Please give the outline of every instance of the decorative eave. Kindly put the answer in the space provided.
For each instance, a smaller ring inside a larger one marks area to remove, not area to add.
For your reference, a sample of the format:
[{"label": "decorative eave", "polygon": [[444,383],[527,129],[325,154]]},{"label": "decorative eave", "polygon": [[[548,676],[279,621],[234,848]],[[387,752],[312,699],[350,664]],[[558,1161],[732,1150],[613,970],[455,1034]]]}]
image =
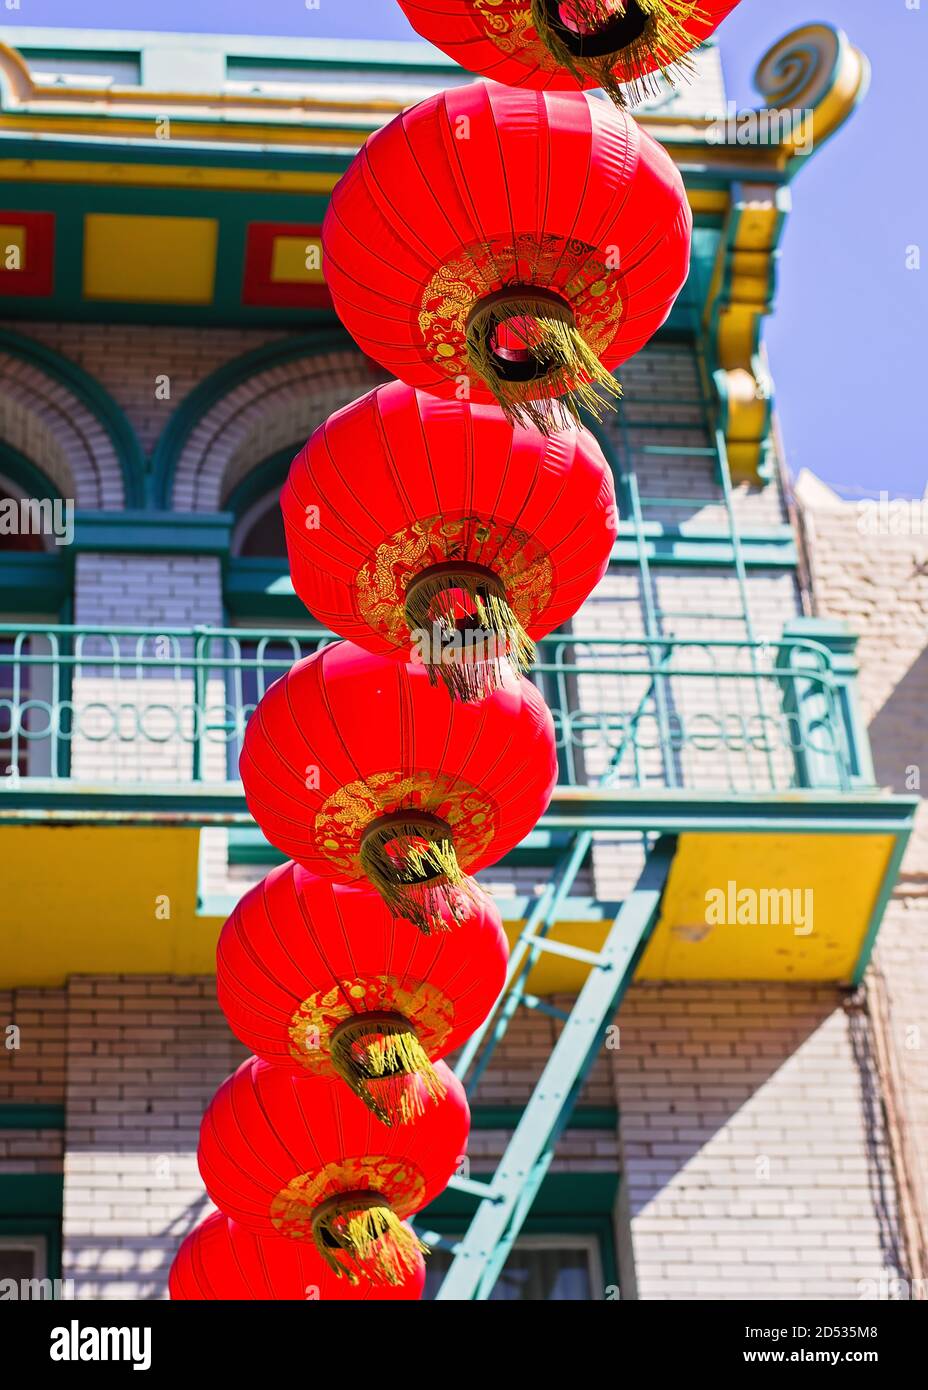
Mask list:
[{"label": "decorative eave", "polygon": [[[250,93],[223,81],[227,70],[209,67],[217,42],[213,37],[187,36],[205,66],[192,90],[165,90],[148,79],[173,70],[170,62],[155,64],[142,85],[87,89],[41,84],[17,50],[0,44],[0,171],[4,205],[32,224],[35,244],[57,238],[62,250],[31,289],[0,273],[0,315],[11,317],[113,318],[149,321],[301,324],[332,315],[323,283],[270,283],[273,237],[314,239],[332,189],[368,135],[414,100],[468,76],[447,58],[422,44],[303,44],[301,62],[309,65],[308,92]],[[689,115],[679,102],[642,110],[638,120],[666,148],[682,171],[698,232],[693,252],[700,265],[670,326],[702,325],[733,477],[758,480],[768,477],[773,390],[761,351],[761,323],[773,306],[778,248],[790,202],[789,184],[809,156],[838,130],[867,91],[869,63],[840,30],[813,23],[784,36],[761,60],[754,77],[765,106],[724,116]],[[125,292],[94,284],[93,267],[118,264],[113,238],[154,239],[154,218],[192,233],[172,254],[189,258],[191,272],[172,294],[133,285]],[[279,55],[281,41],[237,40],[240,51]],[[351,64],[345,79],[333,84],[331,69]],[[88,251],[89,224],[97,239]]]},{"label": "decorative eave", "polygon": [[[171,146],[244,147],[255,144],[346,155],[349,161],[368,135],[406,108],[409,102],[385,97],[314,95],[158,90],[114,85],[101,90],[66,88],[37,82],[19,51],[0,42],[0,130],[7,134],[137,142],[141,148],[156,140],[155,125],[171,121]],[[841,124],[864,92],[867,61],[839,32],[826,25],[809,25],[786,36],[764,56],[754,77],[758,88],[776,114],[800,106],[811,113],[817,145]],[[772,144],[729,143],[720,119],[644,110],[637,116],[641,125],[665,145],[679,162],[725,172],[726,177],[744,177],[747,171],[785,172],[797,155],[797,138],[781,128]],[[434,86],[419,86],[420,96],[468,76],[442,55],[432,55],[426,71],[435,75]],[[736,116],[743,130],[755,111]],[[393,45],[412,50],[420,45]]]},{"label": "decorative eave", "polygon": [[[841,127],[868,91],[870,72],[868,60],[839,30],[824,24],[810,24],[787,35],[764,56],[754,75],[755,86],[768,99],[768,127],[775,123],[782,137],[770,152],[774,157],[771,174],[765,177],[760,167],[731,181],[728,206],[705,310],[708,351],[721,408],[720,421],[726,440],[734,479],[763,480],[771,475],[771,425],[774,391],[761,346],[762,321],[773,309],[780,239],[791,204],[788,183],[807,159]],[[779,117],[793,112],[789,125]]]}]

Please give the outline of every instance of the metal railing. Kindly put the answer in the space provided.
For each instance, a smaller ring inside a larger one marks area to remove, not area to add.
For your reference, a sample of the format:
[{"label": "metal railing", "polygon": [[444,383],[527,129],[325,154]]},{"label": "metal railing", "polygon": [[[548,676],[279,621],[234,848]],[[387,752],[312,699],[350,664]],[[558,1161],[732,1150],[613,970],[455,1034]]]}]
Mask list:
[{"label": "metal railing", "polygon": [[[611,786],[700,791],[783,791],[802,786],[849,789],[858,763],[847,708],[846,680],[835,671],[829,649],[805,638],[770,642],[737,638],[599,637],[559,634],[542,639],[533,676],[553,712],[563,784],[596,783],[608,768]],[[0,768],[8,782],[30,777],[68,778],[95,785],[146,781],[190,783],[234,780],[246,722],[264,691],[296,660],[334,639],[324,630],[168,629],[4,624],[0,626]]]}]

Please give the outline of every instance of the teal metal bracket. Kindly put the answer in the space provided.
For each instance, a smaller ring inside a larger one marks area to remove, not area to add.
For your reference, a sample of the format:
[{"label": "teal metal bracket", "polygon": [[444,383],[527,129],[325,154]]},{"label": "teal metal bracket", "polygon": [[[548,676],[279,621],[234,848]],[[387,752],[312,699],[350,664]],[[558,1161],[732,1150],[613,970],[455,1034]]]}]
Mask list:
[{"label": "teal metal bracket", "polygon": [[[783,644],[777,648],[776,664],[783,691],[784,712],[795,722],[797,736],[793,741],[798,785],[815,788],[839,785],[836,763],[848,769],[851,787],[874,787],[876,781],[867,731],[859,701],[857,679],[859,669],[856,657],[857,636],[841,621],[797,616],[783,626]],[[831,749],[822,742],[822,730],[839,729],[843,736],[842,747]],[[826,664],[834,684],[826,686],[819,678]],[[816,663],[816,650],[821,649],[824,660]],[[828,707],[834,701],[838,709]]]},{"label": "teal metal bracket", "polygon": [[[456,1247],[453,1261],[437,1296],[439,1301],[487,1300],[553,1160],[558,1138],[566,1129],[582,1086],[603,1045],[604,1033],[629,986],[642,953],[655,926],[675,847],[672,838],[662,838],[650,851],[637,884],[619,910],[602,950],[589,958],[592,967],[490,1183],[456,1177],[451,1188],[478,1198],[479,1205],[468,1231]],[[533,935],[532,948],[546,950],[555,944]]]},{"label": "teal metal bracket", "polygon": [[[701,794],[682,791],[648,791],[631,788],[578,787],[559,785],[538,828],[550,832],[665,833],[728,831],[784,833],[887,833],[910,828],[920,797],[860,792],[794,790],[786,792]],[[9,777],[0,780],[0,824],[137,825],[194,829],[214,826],[253,827],[240,782],[91,784],[63,778]]]}]

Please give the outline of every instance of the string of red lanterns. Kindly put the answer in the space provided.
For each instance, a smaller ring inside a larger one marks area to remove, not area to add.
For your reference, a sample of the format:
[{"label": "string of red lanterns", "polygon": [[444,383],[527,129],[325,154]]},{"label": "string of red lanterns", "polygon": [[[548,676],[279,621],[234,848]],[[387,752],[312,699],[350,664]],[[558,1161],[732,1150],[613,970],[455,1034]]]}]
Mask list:
[{"label": "string of red lanterns", "polygon": [[326,278],[340,317],[362,349],[401,378],[332,415],[295,459],[281,499],[294,587],[309,609],[344,638],[297,664],[264,695],[247,727],[240,768],[248,806],[267,838],[291,858],[247,893],[223,929],[217,948],[217,996],[232,1030],[255,1053],[220,1088],[203,1117],[197,1161],[215,1212],[185,1238],[169,1276],[172,1299],[417,1299],[424,1288],[423,1247],[407,1222],[445,1188],[465,1152],[470,1117],[462,1085],[442,1060],[486,1019],[505,982],[507,947],[500,916],[469,876],[509,853],[544,813],[558,774],[553,717],[525,675],[536,640],[569,620],[605,573],[617,531],[611,470],[578,416],[618,392],[611,370],[641,348],[668,315],[687,273],[692,219],[679,173],[665,152],[627,116],[575,89],[643,79],[696,45],[733,6],[667,0],[502,0],[493,10],[518,36],[499,59],[498,35],[472,31],[482,7],[467,0],[400,0],[419,30],[477,70],[536,91],[476,83],[423,101],[370,138],[333,194],[323,233]]}]

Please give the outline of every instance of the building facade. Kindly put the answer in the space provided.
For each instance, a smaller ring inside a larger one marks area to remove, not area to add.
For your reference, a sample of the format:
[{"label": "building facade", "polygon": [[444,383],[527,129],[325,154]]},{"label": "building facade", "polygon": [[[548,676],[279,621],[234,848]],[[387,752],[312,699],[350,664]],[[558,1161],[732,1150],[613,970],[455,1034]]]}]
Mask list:
[{"label": "building facade", "polygon": [[[516,950],[511,1000],[468,1058],[474,1129],[465,1169],[420,1224],[433,1245],[429,1291],[444,1297],[559,1299],[903,1298],[926,1289],[924,1196],[928,1119],[918,983],[926,980],[924,837],[910,838],[919,801],[915,731],[924,724],[925,542],[857,534],[858,515],[807,481],[797,500],[788,487],[762,338],[794,178],[851,114],[867,85],[866,61],[843,34],[814,24],[781,39],[758,65],[763,110],[731,115],[715,47],[702,51],[693,84],[653,100],[640,117],[680,165],[695,218],[693,272],[667,326],[621,373],[624,403],[597,431],[615,473],[622,525],[608,575],[569,628],[542,643],[536,677],[556,717],[562,775],[549,813],[519,851],[480,877],[499,900]],[[17,30],[17,50],[0,47],[4,185],[0,213],[0,831],[6,868],[0,975],[0,1279],[63,1278],[75,1298],[161,1298],[177,1244],[210,1208],[195,1166],[202,1110],[243,1054],[214,1001],[213,954],[218,928],[241,893],[279,860],[246,814],[236,767],[245,721],[270,681],[325,638],[289,585],[277,495],[291,457],[328,414],[385,378],[342,331],[330,308],[317,250],[327,196],[365,137],[411,101],[469,77],[427,46],[102,33]]]}]

